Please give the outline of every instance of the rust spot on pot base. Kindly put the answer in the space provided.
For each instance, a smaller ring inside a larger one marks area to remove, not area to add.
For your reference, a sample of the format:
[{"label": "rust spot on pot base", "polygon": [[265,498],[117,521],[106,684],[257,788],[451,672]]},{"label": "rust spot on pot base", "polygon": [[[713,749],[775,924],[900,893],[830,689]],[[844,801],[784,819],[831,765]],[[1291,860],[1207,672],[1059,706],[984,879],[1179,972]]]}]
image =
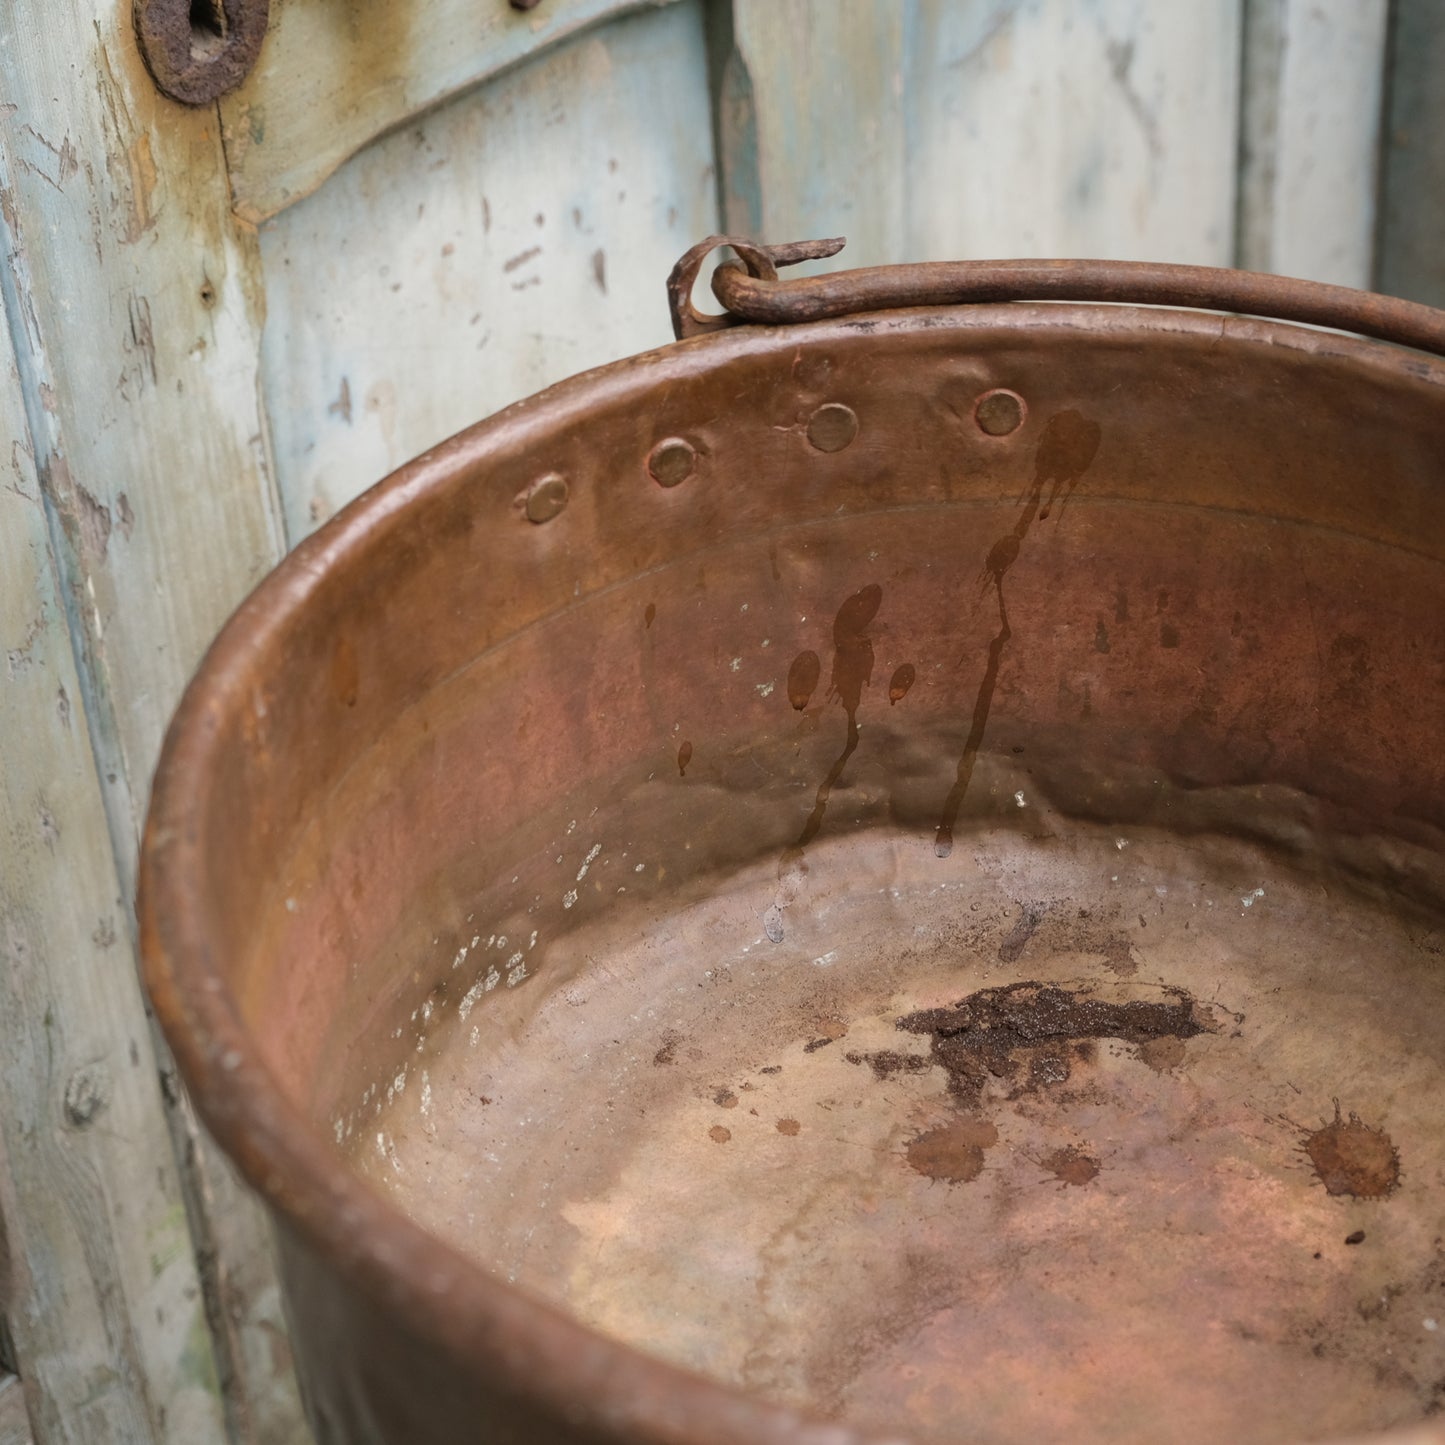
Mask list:
[{"label": "rust spot on pot base", "polygon": [[897,1020],[899,1030],[931,1036],[933,1057],[950,1075],[950,1092],[970,1104],[978,1102],[988,1081],[999,1080],[1023,1092],[1068,1079],[1070,1058],[1082,1056],[1090,1040],[1112,1038],[1143,1045],[1168,1037],[1178,1042],[1208,1030],[1196,1019],[1193,999],[1181,990],[1170,990],[1168,1002],[1132,1001],[1114,1004],[1080,990],[1029,982],[981,990],[948,1007],[920,1010]]},{"label": "rust spot on pot base", "polygon": [[1393,1192],[1400,1182],[1400,1157],[1388,1134],[1365,1124],[1353,1113],[1343,1120],[1337,1100],[1334,1121],[1306,1136],[1303,1147],[1320,1180],[1331,1195],[1344,1195],[1360,1199],[1381,1199]]},{"label": "rust spot on pot base", "polygon": [[998,1142],[998,1130],[989,1122],[973,1118],[962,1118],[949,1124],[927,1131],[909,1143],[906,1152],[909,1164],[917,1172],[930,1179],[952,1183],[971,1182],[983,1172],[986,1150]]}]

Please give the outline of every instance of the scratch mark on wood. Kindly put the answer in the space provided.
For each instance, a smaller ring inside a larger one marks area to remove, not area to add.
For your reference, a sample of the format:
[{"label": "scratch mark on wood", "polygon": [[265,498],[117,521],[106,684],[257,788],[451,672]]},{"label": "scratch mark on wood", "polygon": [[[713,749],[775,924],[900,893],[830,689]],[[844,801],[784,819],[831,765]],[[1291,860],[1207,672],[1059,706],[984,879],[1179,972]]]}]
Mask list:
[{"label": "scratch mark on wood", "polygon": [[67,133],[58,147],[32,125],[27,124],[22,128],[55,157],[57,162],[57,175],[52,177],[38,167],[32,165],[28,168],[47,181],[59,191],[67,181],[78,172],[79,164],[76,149]]},{"label": "scratch mark on wood", "polygon": [[503,271],[509,273],[530,261],[541,253],[542,247],[539,245],[528,248],[507,260],[503,266]]},{"label": "scratch mark on wood", "polygon": [[153,385],[157,380],[156,354],[149,301],[144,296],[132,295],[129,305],[129,330],[130,340],[125,349],[132,354],[139,354],[141,359],[136,374],[142,388],[147,375]]},{"label": "scratch mark on wood", "polygon": [[352,421],[352,403],[348,377],[343,376],[341,381],[338,398],[327,407],[328,413],[339,415],[349,426]]},{"label": "scratch mark on wood", "polygon": [[53,853],[61,835],[61,830],[43,794],[40,794],[37,799],[38,809],[38,825],[41,837],[48,851]]}]

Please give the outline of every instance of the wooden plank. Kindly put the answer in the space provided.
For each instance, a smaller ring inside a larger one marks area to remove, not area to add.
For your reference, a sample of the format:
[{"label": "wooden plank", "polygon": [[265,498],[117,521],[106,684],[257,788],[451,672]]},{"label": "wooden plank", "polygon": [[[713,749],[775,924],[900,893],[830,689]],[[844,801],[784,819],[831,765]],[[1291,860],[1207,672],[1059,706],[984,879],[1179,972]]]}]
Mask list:
[{"label": "wooden plank", "polygon": [[910,113],[910,250],[918,256],[1080,256],[1229,265],[1232,255],[1239,51],[1239,0],[1161,6],[1146,0],[1059,0],[1048,4],[986,3],[959,7],[944,0],[919,0],[910,42],[912,80],[904,90]]},{"label": "wooden plank", "polygon": [[[231,216],[217,113],[178,106],[158,96],[137,56],[128,8],[99,0],[57,0],[40,26],[15,6],[0,10],[6,117],[0,151],[10,324],[55,572],[44,616],[57,631],[47,666],[58,667],[66,628],[78,662],[66,692],[70,732],[56,713],[56,691],[16,694],[7,735],[36,748],[77,746],[72,735],[85,735],[94,763],[37,761],[29,776],[87,778],[94,800],[73,780],[62,836],[81,850],[72,894],[55,882],[21,899],[20,936],[43,972],[26,997],[32,1022],[46,1013],[78,1031],[76,1069],[107,1056],[103,1022],[83,1009],[104,1002],[128,1048],[141,1004],[129,946],[137,837],[160,737],[187,675],[229,610],[280,554],[281,534],[267,463],[257,375],[261,306],[255,240]],[[271,1247],[258,1208],[239,1193],[181,1104],[169,1111],[173,1146],[185,1162],[181,1216],[163,1212],[152,1190],[114,1190],[125,1220],[116,1247],[148,1254],[147,1234],[170,1240],[189,1215],[212,1304],[221,1379],[237,1428],[257,1439],[303,1439],[290,1379],[247,1374],[250,1360],[270,1360],[270,1336],[279,1326],[273,1293],[246,1299],[229,1282],[257,1270]],[[206,1441],[213,1426],[168,1405],[171,1395],[196,1388],[173,1359],[171,1330],[192,1302],[176,1297],[151,1310],[138,1293],[105,1296],[112,1317],[130,1316],[135,1337],[137,1409],[165,1413],[167,1438]],[[137,1104],[130,1152],[116,1162],[152,1175],[167,1169]],[[85,889],[106,900],[105,992],[92,990],[98,919],[76,911]],[[17,837],[29,838],[39,804],[31,793],[15,795]],[[44,1038],[38,1033],[14,1065],[22,1074],[42,1067]],[[43,1389],[63,1401],[80,1385],[60,1378]],[[108,830],[115,861],[107,882],[100,859]],[[192,1362],[208,1355],[203,1331],[188,1345]],[[157,1061],[142,1052],[140,1070],[153,1089]],[[107,1202],[106,1175],[96,1172],[90,1186]]]},{"label": "wooden plank", "polygon": [[1395,0],[1392,11],[1389,57],[1389,87],[1377,279],[1379,290],[1439,307],[1445,306],[1445,155],[1445,9],[1438,0]]},{"label": "wooden plank", "polygon": [[421,112],[600,21],[667,0],[554,0],[523,14],[501,0],[430,0],[425,4],[398,4],[391,0],[292,0],[272,7],[272,23],[257,66],[244,85],[221,103],[236,213],[257,222],[311,193],[349,157],[382,133],[417,117]]},{"label": "wooden plank", "polygon": [[261,235],[269,310],[264,344],[265,391],[289,535],[296,539],[398,464],[478,418],[567,375],[671,339],[663,283],[678,255],[717,225],[706,48],[701,0],[620,19],[556,48],[354,157],[321,191],[268,222]]},{"label": "wooden plank", "polygon": [[722,76],[720,153],[725,165],[724,201],[726,230],[775,242],[846,234],[849,244],[844,255],[799,269],[814,272],[907,260],[906,188],[914,158],[905,154],[905,73],[905,34],[916,4],[879,4],[874,0],[734,0]]},{"label": "wooden plank", "polygon": [[0,1377],[0,1445],[33,1445],[33,1437],[30,1430],[28,1415],[19,1381],[14,1376]]},{"label": "wooden plank", "polygon": [[955,257],[1074,255],[1228,264],[1232,255],[1240,0],[1165,7],[1134,0],[982,0],[975,4],[920,0],[885,6],[812,0],[733,0],[731,50],[720,77],[720,142],[729,224],[772,238],[856,233],[834,266]]},{"label": "wooden plank", "polygon": [[1371,285],[1387,11],[1387,0],[1246,0],[1238,220],[1238,264],[1245,268],[1358,287]]},{"label": "wooden plank", "polygon": [[222,1411],[178,1174],[164,1120],[156,1064],[128,948],[124,905],[109,841],[51,547],[51,521],[32,462],[15,368],[0,373],[0,735],[5,739],[5,765],[0,771],[0,1015],[0,1203],[8,1245],[7,1321],[17,1361],[30,1380],[38,1445],[220,1441]]}]

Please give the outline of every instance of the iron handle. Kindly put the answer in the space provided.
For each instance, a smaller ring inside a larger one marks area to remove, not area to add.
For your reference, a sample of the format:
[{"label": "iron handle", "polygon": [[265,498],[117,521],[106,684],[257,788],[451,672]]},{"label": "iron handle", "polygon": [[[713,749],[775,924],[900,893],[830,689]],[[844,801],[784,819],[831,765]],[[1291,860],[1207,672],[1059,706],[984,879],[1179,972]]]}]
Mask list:
[{"label": "iron handle", "polygon": [[[745,322],[780,325],[834,318],[879,309],[1018,301],[1071,301],[1173,306],[1246,314],[1348,331],[1445,356],[1445,310],[1347,287],[1245,271],[1174,264],[1084,260],[1034,260],[937,262],[868,268],[780,281],[776,268],[836,254],[845,244],[842,239],[767,247],[741,238],[713,236],[686,252],[667,283],[675,333],[681,339]],[[721,246],[731,247],[741,258],[722,263],[713,275],[712,290],[726,310],[721,316],[703,317],[691,304],[692,289],[706,255]]]}]

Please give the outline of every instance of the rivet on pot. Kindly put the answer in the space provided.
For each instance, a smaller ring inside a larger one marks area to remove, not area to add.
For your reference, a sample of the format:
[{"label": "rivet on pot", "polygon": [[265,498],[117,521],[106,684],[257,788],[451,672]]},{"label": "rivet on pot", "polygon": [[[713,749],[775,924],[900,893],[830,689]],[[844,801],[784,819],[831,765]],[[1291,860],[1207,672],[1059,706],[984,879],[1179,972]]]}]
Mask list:
[{"label": "rivet on pot", "polygon": [[695,469],[697,457],[695,448],[685,440],[677,437],[668,437],[657,443],[649,455],[646,465],[650,474],[660,486],[673,487],[687,479]]},{"label": "rivet on pot", "polygon": [[830,453],[841,451],[855,439],[859,426],[856,414],[847,406],[840,403],[826,403],[818,408],[810,417],[807,427],[808,440],[818,450]]},{"label": "rivet on pot", "polygon": [[559,474],[551,473],[537,480],[526,493],[525,512],[529,521],[538,524],[545,523],[559,514],[566,507],[569,497],[568,483]]},{"label": "rivet on pot", "polygon": [[982,431],[991,436],[1005,436],[1017,430],[1023,422],[1026,412],[1026,405],[1018,394],[1008,389],[1000,388],[984,393],[975,404],[974,417],[977,424]]}]

